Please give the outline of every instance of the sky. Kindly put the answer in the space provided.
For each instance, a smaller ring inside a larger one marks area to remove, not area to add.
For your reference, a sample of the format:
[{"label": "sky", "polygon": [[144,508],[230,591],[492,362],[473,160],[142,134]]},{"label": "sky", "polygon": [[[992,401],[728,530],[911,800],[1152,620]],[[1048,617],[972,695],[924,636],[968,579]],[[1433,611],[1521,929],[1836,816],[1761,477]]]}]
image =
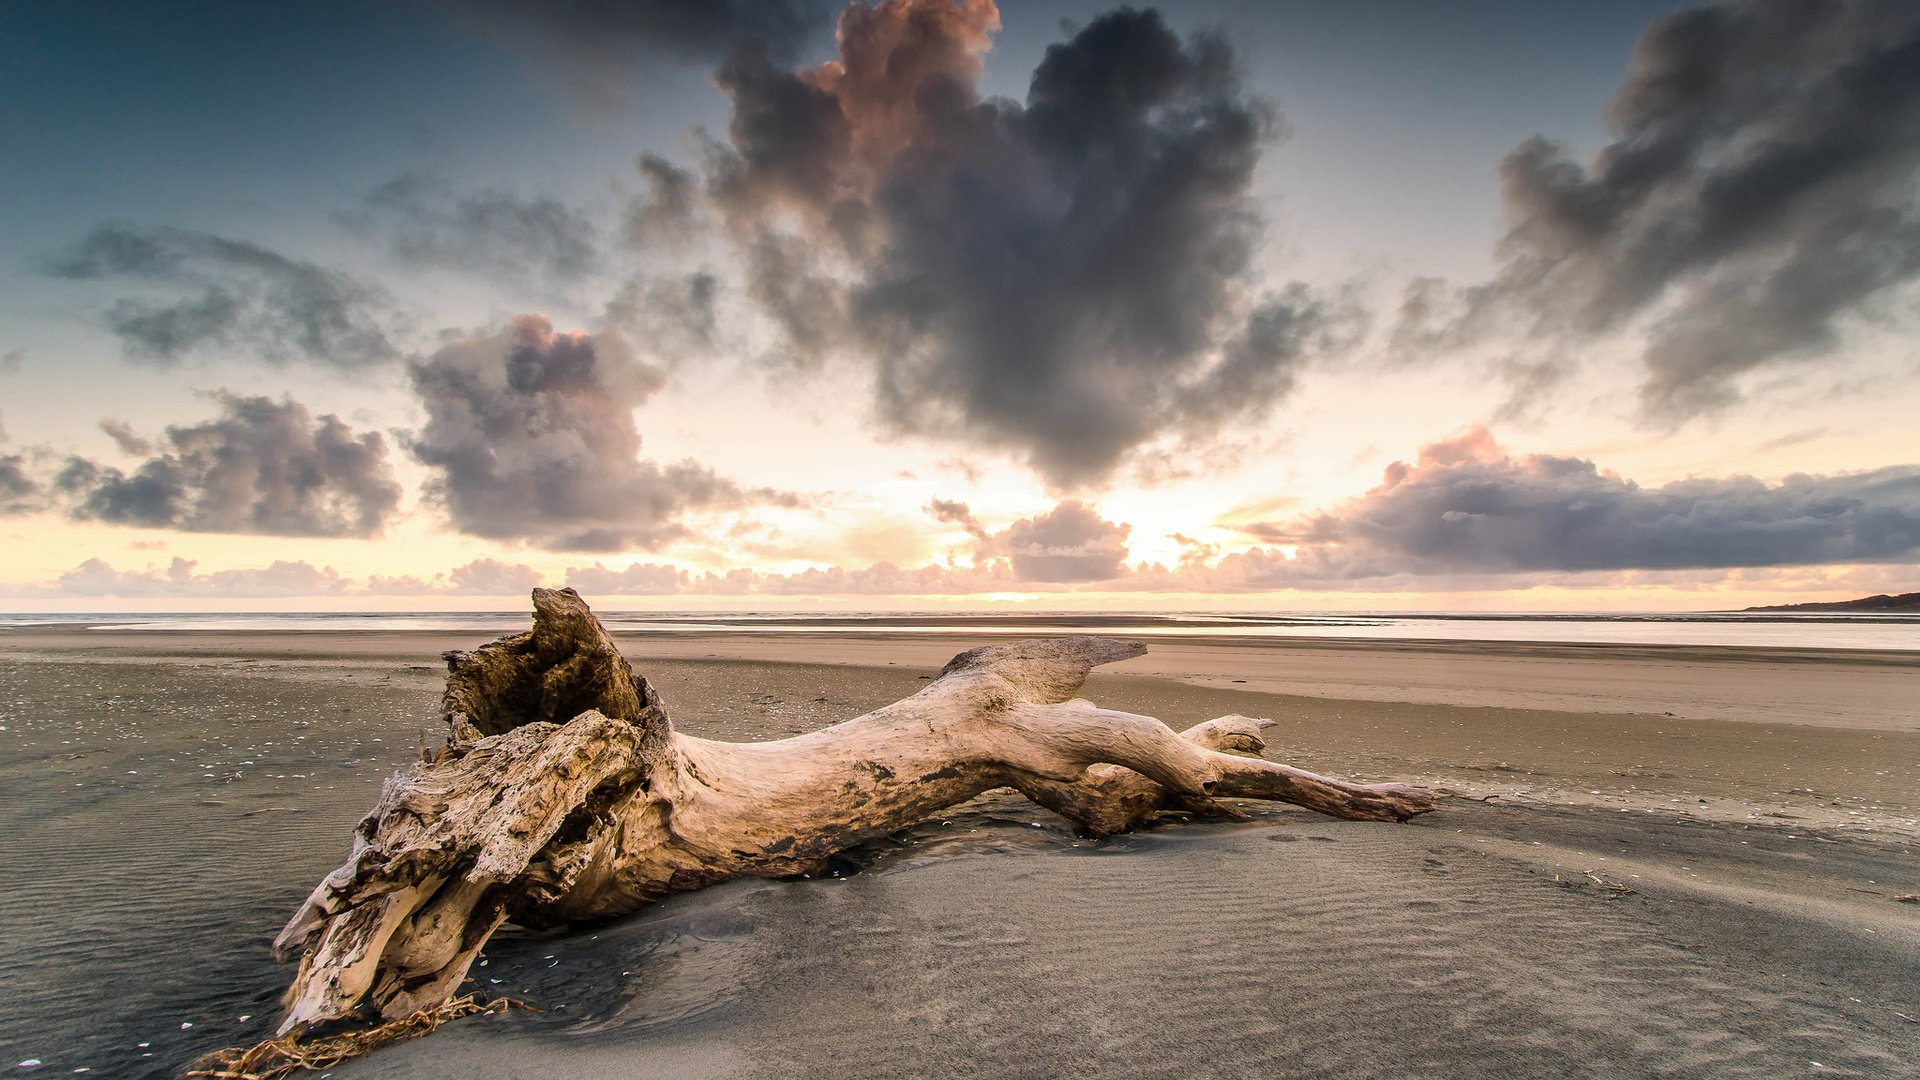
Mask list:
[{"label": "sky", "polygon": [[0,15],[0,611],[397,610],[511,608],[535,585],[571,585],[602,607],[637,610],[1700,610],[1920,590],[1920,7],[1900,0],[1741,0],[1727,3],[1185,2],[1154,8],[1059,0],[418,0],[297,5],[13,0]]}]

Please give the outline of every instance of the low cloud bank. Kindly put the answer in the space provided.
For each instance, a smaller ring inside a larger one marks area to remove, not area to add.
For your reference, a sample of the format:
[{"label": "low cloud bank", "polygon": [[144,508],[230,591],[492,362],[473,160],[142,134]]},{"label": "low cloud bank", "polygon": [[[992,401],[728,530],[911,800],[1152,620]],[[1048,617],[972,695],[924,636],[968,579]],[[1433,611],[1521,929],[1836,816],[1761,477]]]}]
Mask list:
[{"label": "low cloud bank", "polygon": [[1578,457],[1509,454],[1481,427],[1388,466],[1380,486],[1325,511],[1277,519],[1221,523],[1258,543],[1239,552],[1177,533],[1185,556],[1175,565],[1128,563],[1132,525],[1108,520],[1089,504],[1067,499],[1046,512],[991,530],[965,503],[935,499],[926,509],[932,520],[972,537],[972,561],[906,567],[883,561],[862,568],[830,566],[793,571],[700,571],[661,561],[573,565],[558,574],[486,557],[429,579],[378,577],[359,583],[304,563],[200,574],[184,559],[165,569],[122,572],[95,558],[46,587],[16,587],[11,595],[187,596],[192,595],[520,595],[537,583],[567,584],[590,596],[960,596],[1008,593],[1254,593],[1277,590],[1399,592],[1510,590],[1545,586],[1687,588],[1737,582],[1759,591],[1819,577],[1867,582],[1884,592],[1920,572],[1920,466],[1899,466],[1852,474],[1790,476],[1773,484],[1747,476],[1690,479],[1647,488]]},{"label": "low cloud bank", "polygon": [[1249,580],[1281,585],[1399,575],[1709,569],[1909,561],[1920,555],[1920,466],[1894,466],[1857,474],[1789,476],[1774,485],[1749,476],[1694,478],[1648,489],[1583,459],[1539,454],[1516,456],[1504,452],[1483,427],[1424,448],[1413,463],[1394,462],[1378,488],[1324,513],[1278,522],[1253,522],[1240,527],[1258,539],[1297,547],[1295,558],[1248,570]]},{"label": "low cloud bank", "polygon": [[90,559],[58,578],[49,594],[129,598],[298,597],[337,595],[350,591],[351,583],[329,567],[317,568],[304,561],[276,561],[266,567],[199,573],[197,561],[175,557],[165,569],[150,568],[138,571],[119,571],[101,559]]}]

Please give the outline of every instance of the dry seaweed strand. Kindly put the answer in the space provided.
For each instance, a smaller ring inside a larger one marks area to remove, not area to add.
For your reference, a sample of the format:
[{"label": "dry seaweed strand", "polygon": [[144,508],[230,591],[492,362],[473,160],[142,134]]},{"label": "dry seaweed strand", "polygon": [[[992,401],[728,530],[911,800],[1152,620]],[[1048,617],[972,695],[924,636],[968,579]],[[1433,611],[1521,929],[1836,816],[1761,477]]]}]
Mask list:
[{"label": "dry seaweed strand", "polygon": [[428,1034],[447,1021],[476,1014],[503,1013],[512,1007],[538,1012],[532,1005],[505,997],[483,1002],[477,994],[469,994],[372,1028],[302,1041],[297,1033],[268,1039],[248,1048],[228,1048],[214,1051],[197,1060],[181,1077],[220,1080],[281,1080],[303,1069],[317,1071],[329,1069],[391,1043]]}]

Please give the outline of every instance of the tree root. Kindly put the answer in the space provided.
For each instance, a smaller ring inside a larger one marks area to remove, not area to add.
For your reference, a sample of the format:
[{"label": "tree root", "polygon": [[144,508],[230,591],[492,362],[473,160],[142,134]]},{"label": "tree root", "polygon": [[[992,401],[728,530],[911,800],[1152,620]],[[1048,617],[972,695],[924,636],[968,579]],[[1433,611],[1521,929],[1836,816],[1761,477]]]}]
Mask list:
[{"label": "tree root", "polygon": [[214,1051],[197,1060],[181,1077],[220,1080],[281,1080],[301,1070],[327,1070],[389,1044],[429,1034],[446,1021],[478,1014],[501,1014],[512,1008],[539,1011],[526,1003],[504,997],[482,1002],[476,994],[467,994],[368,1029],[347,1032],[303,1041],[298,1034],[277,1036],[246,1048],[231,1048]]}]

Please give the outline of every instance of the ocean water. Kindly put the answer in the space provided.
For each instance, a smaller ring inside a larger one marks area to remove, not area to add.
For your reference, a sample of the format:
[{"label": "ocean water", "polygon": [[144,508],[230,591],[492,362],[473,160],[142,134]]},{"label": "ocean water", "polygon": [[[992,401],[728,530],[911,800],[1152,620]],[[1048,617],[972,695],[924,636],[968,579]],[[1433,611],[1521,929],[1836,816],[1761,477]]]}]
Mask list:
[{"label": "ocean water", "polygon": [[[1103,633],[1142,637],[1301,638],[1707,646],[1858,650],[1920,650],[1920,615],[1804,613],[1332,613],[1200,613],[1116,614],[1073,612],[1002,614],[908,613],[668,613],[599,611],[608,628],[619,634],[725,633],[997,635],[1063,633]],[[495,611],[363,613],[343,612],[94,614],[0,614],[0,628],[83,627],[105,631],[445,631],[500,635],[524,630],[531,622],[528,613]]]}]

